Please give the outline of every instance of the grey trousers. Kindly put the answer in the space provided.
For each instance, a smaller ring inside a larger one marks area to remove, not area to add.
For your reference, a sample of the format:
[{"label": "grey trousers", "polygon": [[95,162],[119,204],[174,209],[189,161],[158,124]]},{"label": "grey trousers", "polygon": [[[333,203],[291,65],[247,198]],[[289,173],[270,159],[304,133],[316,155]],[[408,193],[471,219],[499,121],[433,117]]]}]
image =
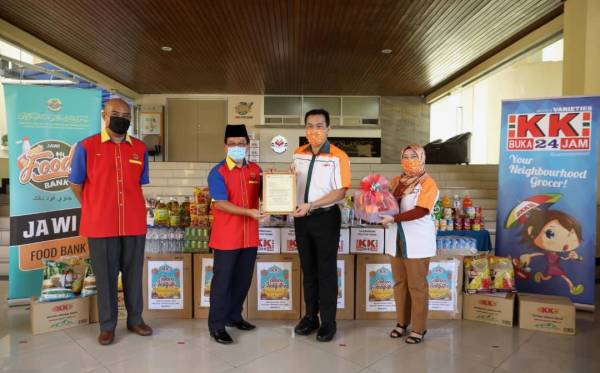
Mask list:
[{"label": "grey trousers", "polygon": [[119,270],[121,272],[125,303],[127,311],[127,325],[135,326],[143,323],[142,315],[143,307],[143,290],[142,282],[144,258],[145,234],[135,236],[122,236],[102,238],[88,238],[91,262],[96,279],[97,292],[98,314],[101,331],[111,331],[115,329],[118,319],[118,301],[117,286]]}]

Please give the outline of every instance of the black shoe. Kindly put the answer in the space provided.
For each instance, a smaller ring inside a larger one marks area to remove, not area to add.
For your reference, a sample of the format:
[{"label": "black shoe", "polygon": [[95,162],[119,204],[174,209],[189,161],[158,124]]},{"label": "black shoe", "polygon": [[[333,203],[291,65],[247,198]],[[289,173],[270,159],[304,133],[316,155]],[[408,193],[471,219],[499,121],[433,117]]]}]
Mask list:
[{"label": "black shoe", "polygon": [[233,343],[233,339],[231,337],[225,329],[224,329],[209,333],[211,334],[211,335],[215,340],[217,342],[221,344],[229,344]]},{"label": "black shoe", "polygon": [[330,322],[328,323],[324,323],[319,329],[317,335],[317,340],[321,342],[327,342],[331,341],[334,337],[336,333],[336,323],[334,322]]},{"label": "black shoe", "polygon": [[256,328],[256,326],[242,319],[241,321],[237,322],[230,322],[225,325],[228,327],[234,327],[238,329],[243,331],[247,331],[252,330]]},{"label": "black shoe", "polygon": [[296,334],[305,336],[310,334],[319,328],[319,322],[317,318],[315,317],[308,316],[304,316],[294,329],[295,333]]}]

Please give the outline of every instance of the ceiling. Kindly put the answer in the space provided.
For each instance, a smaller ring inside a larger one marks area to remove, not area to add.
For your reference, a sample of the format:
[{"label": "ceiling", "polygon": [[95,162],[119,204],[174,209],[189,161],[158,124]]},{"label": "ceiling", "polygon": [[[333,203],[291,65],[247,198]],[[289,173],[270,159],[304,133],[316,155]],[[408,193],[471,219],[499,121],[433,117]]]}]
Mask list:
[{"label": "ceiling", "polygon": [[[140,93],[318,94],[323,95],[411,95],[426,94],[487,56],[562,12],[562,0],[298,0],[194,0],[89,0],[67,1],[1,0],[0,17],[62,51]],[[172,52],[161,52],[162,46],[172,46]],[[381,54],[384,48],[392,49],[392,54]]]}]

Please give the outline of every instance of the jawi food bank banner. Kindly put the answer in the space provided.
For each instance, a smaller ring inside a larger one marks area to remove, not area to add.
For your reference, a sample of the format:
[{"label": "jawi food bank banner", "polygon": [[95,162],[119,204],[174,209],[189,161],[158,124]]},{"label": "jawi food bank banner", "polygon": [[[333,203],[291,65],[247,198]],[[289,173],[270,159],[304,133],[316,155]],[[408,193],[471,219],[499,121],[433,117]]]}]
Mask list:
[{"label": "jawi food bank banner", "polygon": [[519,291],[553,295],[568,296],[575,304],[594,305],[594,284],[598,142],[598,134],[600,122],[600,97],[566,97],[549,99],[503,101],[502,109],[497,218],[497,237],[496,250],[499,255],[512,257],[517,276],[517,287]]},{"label": "jawi food bank banner", "polygon": [[47,259],[56,259],[62,256],[88,256],[87,239],[78,236],[80,205],[70,190],[68,179],[72,155],[78,141],[96,132],[100,122],[101,100],[101,91],[70,88],[14,85],[4,85],[9,143],[10,208],[9,289],[9,300],[39,296],[41,290],[43,261]]}]

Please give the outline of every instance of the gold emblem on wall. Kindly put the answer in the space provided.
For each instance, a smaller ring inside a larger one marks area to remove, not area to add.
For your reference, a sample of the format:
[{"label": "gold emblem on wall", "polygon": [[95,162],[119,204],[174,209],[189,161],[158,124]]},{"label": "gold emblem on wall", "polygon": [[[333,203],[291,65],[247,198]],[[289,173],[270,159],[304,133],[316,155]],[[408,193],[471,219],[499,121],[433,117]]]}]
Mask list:
[{"label": "gold emblem on wall", "polygon": [[248,118],[252,118],[252,116],[247,115],[252,113],[252,108],[254,104],[254,102],[249,102],[241,101],[234,108],[237,114],[242,117]]}]

